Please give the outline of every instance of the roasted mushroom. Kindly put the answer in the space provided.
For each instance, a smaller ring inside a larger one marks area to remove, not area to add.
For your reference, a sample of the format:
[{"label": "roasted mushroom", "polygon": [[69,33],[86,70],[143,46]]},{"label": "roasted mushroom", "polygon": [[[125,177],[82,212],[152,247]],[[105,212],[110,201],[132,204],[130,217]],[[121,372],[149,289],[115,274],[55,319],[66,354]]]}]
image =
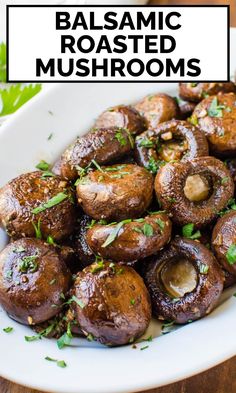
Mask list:
[{"label": "roasted mushroom", "polygon": [[230,157],[236,153],[236,94],[232,93],[220,94],[206,98],[197,105],[193,113],[200,129],[205,133],[209,143],[210,150],[214,155]]},{"label": "roasted mushroom", "polygon": [[76,141],[69,146],[54,166],[53,170],[56,174],[60,174],[64,178],[71,180],[77,179],[82,169],[88,167],[94,159],[98,164],[107,164],[112,163],[119,159],[123,158],[126,154],[130,153],[134,145],[133,137],[131,135],[128,129],[114,127],[112,128],[98,128],[81,137],[78,137]]},{"label": "roasted mushroom", "polygon": [[200,318],[210,313],[215,306],[223,290],[224,276],[222,271],[212,253],[200,243],[193,240],[179,238],[175,238],[170,244],[168,248],[159,253],[158,256],[151,257],[149,261],[146,265],[146,271],[144,275],[145,282],[151,296],[154,316],[162,320],[166,320],[173,321],[178,324],[186,323]]},{"label": "roasted mushroom", "polygon": [[212,237],[212,246],[214,250],[217,259],[226,271],[236,276],[236,211],[232,211],[227,213],[220,218],[217,222],[213,230]]},{"label": "roasted mushroom", "polygon": [[48,320],[60,312],[63,303],[71,282],[71,275],[63,260],[59,255],[54,247],[49,245],[38,239],[25,238],[12,242],[0,253],[0,302],[2,306],[11,317],[21,323],[30,325],[34,325]]},{"label": "roasted mushroom", "polygon": [[88,229],[87,236],[87,242],[90,247],[95,253],[100,255],[104,258],[119,262],[119,261],[128,262],[140,259],[156,253],[170,240],[171,234],[171,223],[166,214],[157,212],[144,218],[133,220],[127,220],[118,224],[106,225],[95,224],[92,228]]},{"label": "roasted mushroom", "polygon": [[98,170],[91,172],[80,181],[77,186],[77,191],[78,201],[85,213],[94,219],[98,220],[103,219],[117,221],[123,220],[129,218],[139,218],[151,203],[153,190],[153,180],[152,176],[147,170],[136,165],[128,164],[122,165],[113,165],[109,167],[102,167]]},{"label": "roasted mushroom", "polygon": [[198,228],[199,228],[212,222],[219,212],[227,206],[229,199],[233,197],[234,191],[234,184],[229,172],[224,164],[219,160],[213,157],[202,157],[194,159],[190,162],[181,162],[168,164],[161,168],[158,173],[155,180],[155,189],[157,198],[163,209],[170,213],[173,221],[181,226],[191,222]]},{"label": "roasted mushroom", "polygon": [[185,120],[189,118],[194,110],[196,105],[196,103],[188,101],[184,101],[184,100],[178,98],[177,100],[179,107],[179,113],[180,111],[179,117],[180,119]]},{"label": "roasted mushroom", "polygon": [[94,261],[95,256],[93,252],[90,248],[88,244],[86,239],[86,235],[88,230],[91,225],[92,221],[90,217],[86,215],[82,215],[78,222],[78,227],[76,231],[74,240],[73,241],[73,245],[75,252],[78,257],[80,270],[93,263]]},{"label": "roasted mushroom", "polygon": [[155,173],[159,167],[170,161],[187,161],[197,157],[208,155],[208,144],[206,138],[202,132],[196,127],[187,122],[178,120],[171,120],[161,124],[154,129],[146,131],[137,137],[135,143],[135,157],[138,164],[143,166]]},{"label": "roasted mushroom", "polygon": [[224,93],[232,92],[236,92],[236,87],[234,83],[233,82],[221,83],[197,83],[193,82],[195,83],[180,83],[179,86],[179,94],[182,99],[187,101],[194,102],[199,102],[203,99],[209,96],[215,95],[221,92]]},{"label": "roasted mushroom", "polygon": [[145,127],[145,121],[143,117],[139,113],[136,109],[130,106],[119,105],[108,109],[101,114],[96,121],[94,127],[97,128],[109,128],[114,127],[123,128],[129,131],[132,135],[136,135],[144,131]]},{"label": "roasted mushroom", "polygon": [[126,266],[103,261],[99,263],[95,263],[88,267],[78,274],[74,286],[74,294],[78,300],[74,304],[76,317],[82,330],[85,335],[91,335],[100,342],[107,345],[122,345],[132,342],[143,334],[146,330],[150,322],[151,316],[151,312],[150,297],[141,277],[137,274],[133,268]]},{"label": "roasted mushroom", "polygon": [[151,129],[156,128],[158,124],[170,120],[174,118],[178,118],[179,114],[179,108],[176,100],[172,97],[166,94],[155,94],[153,95],[148,95],[135,105],[135,107],[140,114],[145,117],[146,123],[146,128]]},{"label": "roasted mushroom", "polygon": [[223,269],[223,271],[225,278],[224,285],[224,289],[226,289],[234,285],[235,283],[236,285],[236,275],[234,275]]},{"label": "roasted mushroom", "polygon": [[71,234],[73,231],[76,218],[76,212],[74,204],[74,193],[66,181],[57,176],[45,177],[43,172],[38,171],[21,175],[10,182],[0,189],[0,223],[6,230],[9,235],[15,239],[23,237],[35,237],[37,229],[45,240],[49,235],[56,241],[60,241]]},{"label": "roasted mushroom", "polygon": [[235,184],[236,180],[236,158],[232,158],[225,160],[225,163],[229,171],[234,182]]}]

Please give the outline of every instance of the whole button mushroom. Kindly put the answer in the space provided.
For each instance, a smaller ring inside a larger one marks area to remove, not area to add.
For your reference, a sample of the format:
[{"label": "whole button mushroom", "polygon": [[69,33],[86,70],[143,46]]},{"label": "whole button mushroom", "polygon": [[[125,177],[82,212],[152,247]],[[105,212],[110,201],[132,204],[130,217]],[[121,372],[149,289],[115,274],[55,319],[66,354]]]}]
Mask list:
[{"label": "whole button mushroom", "polygon": [[35,227],[39,230],[42,237],[46,239],[49,235],[56,241],[61,241],[72,233],[76,219],[76,212],[74,204],[74,192],[67,181],[57,176],[44,177],[44,172],[37,171],[21,175],[14,179],[0,189],[0,223],[5,229],[9,235],[15,239],[23,237],[35,237],[36,233]]},{"label": "whole button mushroom", "polygon": [[173,161],[188,161],[195,158],[208,155],[208,145],[207,140],[203,133],[195,126],[185,121],[175,120],[171,120],[161,124],[152,130],[147,130],[136,138],[135,143],[135,157],[138,164],[147,168],[153,173],[156,173],[159,167],[165,165],[165,163]]},{"label": "whole button mushroom", "polygon": [[158,319],[172,321],[178,324],[183,324],[200,318],[210,313],[216,305],[223,290],[224,280],[224,276],[223,272],[212,253],[204,246],[200,243],[193,240],[185,239],[176,237],[165,250],[161,252],[156,256],[150,258],[146,264],[146,270],[144,273],[144,279],[151,297],[153,309],[153,313]]},{"label": "whole button mushroom", "polygon": [[154,129],[161,123],[170,120],[174,118],[178,118],[179,114],[179,108],[177,103],[175,99],[167,94],[160,93],[158,94],[149,95],[145,97],[134,106],[140,114],[145,118],[146,122],[146,128]]},{"label": "whole button mushroom", "polygon": [[129,131],[133,135],[137,135],[141,133],[146,128],[144,119],[139,113],[136,109],[130,106],[119,105],[108,109],[101,114],[96,121],[93,128],[107,128],[114,127],[123,128]]},{"label": "whole button mushroom", "polygon": [[212,246],[214,250],[217,259],[226,271],[232,274],[236,277],[236,211],[232,211],[227,213],[220,218],[217,222],[213,230],[212,235]]},{"label": "whole button mushroom", "polygon": [[108,167],[101,167],[97,170],[90,172],[77,183],[77,190],[78,202],[86,214],[96,220],[105,219],[111,221],[123,220],[129,218],[137,218],[141,216],[151,203],[153,192],[153,177],[147,170],[136,165],[128,164],[114,165]]},{"label": "whole button mushroom", "polygon": [[75,142],[70,145],[55,164],[53,168],[53,172],[69,180],[76,180],[81,172],[82,173],[84,168],[91,166],[95,159],[95,164],[110,164],[124,157],[132,151],[134,144],[133,137],[128,129],[117,127],[111,127],[109,128],[98,128],[94,129],[82,137],[78,137]]},{"label": "whole button mushroom", "polygon": [[155,180],[155,189],[157,198],[163,209],[167,211],[171,216],[172,220],[177,224],[182,226],[189,223],[193,223],[197,229],[212,222],[217,216],[219,212],[227,206],[228,202],[234,195],[234,183],[225,165],[219,160],[213,157],[202,157],[194,159],[190,162],[179,162],[166,165],[159,170]]},{"label": "whole button mushroom", "polygon": [[193,82],[191,83],[180,83],[179,86],[179,94],[182,99],[187,101],[194,102],[199,102],[203,99],[209,96],[215,95],[221,92],[221,93],[236,92],[236,87],[234,83],[233,82],[219,83],[212,82],[210,83],[197,83]]},{"label": "whole button mushroom", "polygon": [[129,262],[144,258],[150,255],[155,254],[171,239],[171,222],[166,214],[157,212],[143,218],[132,220],[126,220],[117,224],[111,225],[104,225],[96,224],[87,231],[87,242],[89,246],[95,253],[100,255],[104,258],[115,261]]},{"label": "whole button mushroom", "polygon": [[34,325],[48,320],[60,312],[66,295],[69,289],[71,282],[71,275],[63,260],[59,255],[54,247],[38,239],[27,238],[14,241],[7,245],[5,249],[0,252],[0,303],[10,317],[23,324]]},{"label": "whole button mushroom", "polygon": [[151,319],[151,307],[149,294],[145,286],[141,277],[136,273],[134,269],[125,265],[120,265],[105,261],[101,261],[91,265],[78,274],[74,285],[73,292],[78,301],[74,303],[76,318],[82,330],[85,335],[91,335],[103,344],[112,346],[128,344],[138,338],[146,331]]},{"label": "whole button mushroom", "polygon": [[193,115],[195,118],[201,131],[206,135],[209,143],[210,151],[215,155],[222,157],[227,157],[234,156],[236,149],[236,94],[232,93],[220,94],[206,98],[197,105],[194,110]]}]

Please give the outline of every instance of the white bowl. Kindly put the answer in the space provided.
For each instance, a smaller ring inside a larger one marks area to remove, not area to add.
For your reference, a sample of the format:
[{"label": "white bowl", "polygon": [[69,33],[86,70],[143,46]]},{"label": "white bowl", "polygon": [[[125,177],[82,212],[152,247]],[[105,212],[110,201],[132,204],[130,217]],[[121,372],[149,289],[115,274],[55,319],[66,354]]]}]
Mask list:
[{"label": "white bowl", "polygon": [[[55,341],[44,339],[29,343],[24,340],[24,336],[33,334],[29,328],[16,323],[9,319],[4,311],[0,311],[0,327],[14,326],[14,332],[7,334],[0,330],[0,375],[21,384],[41,390],[65,393],[119,393],[138,391],[152,388],[191,376],[217,364],[236,354],[236,344],[234,328],[236,324],[236,297],[231,297],[206,318],[183,327],[168,335],[157,337],[160,333],[160,324],[153,321],[145,337],[151,334],[156,337],[145,351],[140,351],[141,343],[136,350],[129,346],[111,349],[82,339],[73,341],[74,346],[61,350],[57,349]],[[170,92],[175,95],[177,86],[168,84],[67,84],[57,85],[52,89],[43,92],[23,107],[4,125],[0,129],[0,186],[12,178],[23,172],[34,170],[37,162],[41,159],[52,162],[76,136],[85,133],[93,123],[95,117],[106,108],[121,103],[128,104],[136,101],[145,95],[157,92]],[[60,369],[54,364],[44,360],[45,356],[65,360],[68,365],[66,369]],[[231,54],[236,54],[235,30],[231,37]],[[6,236],[0,232],[0,249],[6,241]],[[236,67],[236,57],[232,59],[232,72]],[[46,139],[53,132],[52,140]],[[233,291],[225,293],[226,298]]]}]

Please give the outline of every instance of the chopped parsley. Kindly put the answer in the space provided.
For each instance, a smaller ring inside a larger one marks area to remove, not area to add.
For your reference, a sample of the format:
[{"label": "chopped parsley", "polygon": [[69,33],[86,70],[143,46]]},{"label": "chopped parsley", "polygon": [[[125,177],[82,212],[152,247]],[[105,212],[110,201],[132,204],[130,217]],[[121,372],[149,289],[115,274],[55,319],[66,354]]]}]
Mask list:
[{"label": "chopped parsley", "polygon": [[65,346],[69,346],[71,342],[71,340],[73,337],[72,333],[71,332],[70,322],[67,327],[67,331],[57,340],[57,345],[59,349],[61,349],[65,347]]},{"label": "chopped parsley", "polygon": [[67,367],[67,365],[64,360],[60,360],[54,359],[50,357],[46,356],[48,357],[45,357],[45,360],[52,362],[54,362],[58,365],[56,366],[63,368]]},{"label": "chopped parsley", "polygon": [[158,225],[160,229],[161,232],[163,232],[165,226],[165,222],[163,221],[159,218],[158,218],[156,219],[155,220],[155,221]]},{"label": "chopped parsley", "polygon": [[36,168],[42,171],[48,171],[50,167],[50,163],[49,165],[46,161],[42,160],[36,165]]},{"label": "chopped parsley", "polygon": [[99,261],[95,264],[93,265],[91,269],[91,273],[94,274],[102,270],[103,270],[104,266],[103,260],[102,260],[100,261]]},{"label": "chopped parsley", "polygon": [[189,123],[190,122],[192,125],[197,126],[198,124],[198,119],[196,114],[194,114],[187,119]]},{"label": "chopped parsley", "polygon": [[96,168],[98,170],[101,172],[104,172],[100,165],[97,163],[95,159],[92,159],[91,162]]},{"label": "chopped parsley", "polygon": [[147,345],[142,347],[141,346],[140,350],[144,350],[150,347]]},{"label": "chopped parsley", "polygon": [[26,336],[24,337],[26,342],[31,342],[36,341],[40,339],[41,339],[41,335],[36,335],[34,336]]},{"label": "chopped parsley", "polygon": [[116,239],[118,235],[120,230],[124,224],[129,223],[133,220],[127,219],[129,220],[124,220],[118,223],[109,235],[106,240],[102,245],[101,247],[104,248],[110,245]]},{"label": "chopped parsley", "polygon": [[217,97],[214,97],[207,112],[210,117],[214,117],[221,118],[223,115],[222,109],[225,109],[225,105],[220,105],[219,106]]},{"label": "chopped parsley", "polygon": [[209,266],[202,263],[200,266],[200,269],[199,270],[201,274],[207,274],[209,269]]},{"label": "chopped parsley", "polygon": [[135,305],[135,299],[130,299],[130,303],[131,305]]},{"label": "chopped parsley", "polygon": [[161,328],[162,335],[163,334],[167,334],[175,330],[174,321],[170,321],[172,322],[164,322]]},{"label": "chopped parsley", "polygon": [[13,327],[5,327],[7,328],[3,328],[3,331],[6,333],[10,333],[14,330]]},{"label": "chopped parsley", "polygon": [[47,238],[47,243],[54,246],[58,246],[57,245],[54,240],[52,236],[50,234]]},{"label": "chopped parsley", "polygon": [[149,160],[147,168],[152,174],[156,174],[157,172],[160,168],[161,167],[165,165],[166,163],[165,161],[157,160],[155,160],[152,156]]},{"label": "chopped parsley", "polygon": [[223,177],[221,180],[221,184],[225,184],[228,183],[229,179],[229,177]]},{"label": "chopped parsley", "polygon": [[39,219],[36,225],[33,221],[32,223],[33,227],[34,227],[36,239],[42,239],[41,226],[41,220]]},{"label": "chopped parsley", "polygon": [[28,273],[28,272],[32,273],[36,272],[38,268],[38,264],[37,264],[36,260],[38,257],[38,255],[32,255],[30,256],[26,256],[22,258],[19,262],[18,266],[18,270],[23,273]]},{"label": "chopped parsley", "polygon": [[149,148],[153,148],[154,146],[153,140],[152,142],[151,140],[147,138],[144,138],[137,144],[141,147]]},{"label": "chopped parsley", "polygon": [[48,202],[46,202],[40,205],[34,209],[32,211],[33,214],[37,214],[46,210],[47,209],[51,208],[65,200],[67,197],[68,199],[68,195],[62,192],[60,192],[55,196],[48,200]]},{"label": "chopped parsley", "polygon": [[198,239],[201,237],[201,233],[198,229],[195,233],[194,230],[194,224],[192,223],[188,223],[182,227],[182,233],[183,237],[188,238],[193,240]]},{"label": "chopped parsley", "polygon": [[122,133],[122,130],[118,130],[115,135],[116,140],[117,139],[121,146],[125,146],[127,143],[126,139]]},{"label": "chopped parsley", "polygon": [[69,301],[67,303],[69,304],[73,302],[75,302],[82,310],[85,306],[85,304],[79,299],[75,296],[73,295]]},{"label": "chopped parsley", "polygon": [[232,244],[228,249],[226,255],[227,260],[230,265],[234,265],[236,262],[236,244]]},{"label": "chopped parsley", "polygon": [[141,233],[147,237],[149,237],[153,236],[154,233],[152,225],[151,225],[147,223],[146,223],[141,227],[134,227],[133,230],[134,231],[138,233]]},{"label": "chopped parsley", "polygon": [[50,133],[47,139],[48,141],[52,139],[53,135],[53,133]]}]

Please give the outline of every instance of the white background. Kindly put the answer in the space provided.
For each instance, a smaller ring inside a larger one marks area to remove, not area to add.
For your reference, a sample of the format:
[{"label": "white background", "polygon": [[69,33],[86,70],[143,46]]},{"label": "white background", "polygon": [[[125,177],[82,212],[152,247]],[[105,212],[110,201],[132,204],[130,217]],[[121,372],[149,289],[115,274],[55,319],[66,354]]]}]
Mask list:
[{"label": "white background", "polygon": [[[76,60],[81,57],[93,58],[97,56],[101,62],[102,57],[121,57],[127,61],[135,57],[142,59],[144,63],[156,56],[164,62],[166,57],[171,57],[174,64],[180,58],[200,58],[202,73],[198,80],[227,80],[227,8],[207,7],[142,7],[131,8],[127,7],[118,8],[108,7],[94,8],[80,7],[66,8],[60,6],[56,7],[46,7],[40,8],[35,6],[31,8],[23,7],[9,8],[9,81],[47,81],[51,80],[66,81],[70,80],[57,74],[54,79],[45,74],[41,79],[36,77],[35,58],[41,58],[46,62],[50,58],[64,57],[65,67],[67,67],[67,57],[74,57]],[[122,15],[124,11],[129,11],[133,14],[141,10],[146,16],[152,10],[162,11],[166,14],[171,11],[177,11],[181,13],[180,22],[183,26],[178,30],[152,31],[148,28],[138,31],[130,31],[128,27],[121,31],[84,31],[80,29],[74,31],[69,30],[55,31],[55,11],[65,11],[70,10],[72,21],[77,11],[83,11],[85,15],[95,10],[98,23],[103,23],[103,13],[110,10]],[[125,54],[108,54],[104,51],[104,55],[92,53],[88,54],[60,54],[60,34],[68,34],[78,36],[82,34],[91,34],[97,42],[100,34],[106,34],[112,42],[112,37],[118,34],[161,34],[172,34],[178,43],[175,51],[170,54],[145,54],[143,47],[138,56],[133,54],[131,50]],[[181,78],[178,74],[166,79],[163,73],[159,78],[152,78],[156,81],[165,81],[182,80],[195,80],[189,77]],[[142,77],[135,78],[128,76],[126,80],[149,80],[153,79],[145,72]],[[70,79],[88,81],[91,77],[81,79],[73,75]],[[118,76],[108,80],[124,81],[124,79]],[[100,74],[96,80],[102,79]]]}]

